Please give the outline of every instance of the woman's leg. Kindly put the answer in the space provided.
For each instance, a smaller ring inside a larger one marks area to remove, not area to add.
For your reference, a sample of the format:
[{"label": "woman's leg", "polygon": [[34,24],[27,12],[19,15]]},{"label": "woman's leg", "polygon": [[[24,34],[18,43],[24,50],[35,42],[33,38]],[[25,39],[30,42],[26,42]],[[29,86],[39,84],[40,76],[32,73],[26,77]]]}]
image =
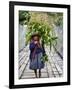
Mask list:
[{"label": "woman's leg", "polygon": [[35,68],[34,72],[37,79],[37,70]]},{"label": "woman's leg", "polygon": [[41,69],[39,69],[39,79],[41,76]]}]

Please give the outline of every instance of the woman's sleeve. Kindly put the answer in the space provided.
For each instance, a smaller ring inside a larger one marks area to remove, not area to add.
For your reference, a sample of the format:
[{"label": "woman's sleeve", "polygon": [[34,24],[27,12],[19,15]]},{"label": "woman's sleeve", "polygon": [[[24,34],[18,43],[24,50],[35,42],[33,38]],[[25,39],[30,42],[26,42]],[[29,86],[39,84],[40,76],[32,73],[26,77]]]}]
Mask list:
[{"label": "woman's sleeve", "polygon": [[32,50],[34,49],[36,45],[34,43],[30,43],[29,49]]}]

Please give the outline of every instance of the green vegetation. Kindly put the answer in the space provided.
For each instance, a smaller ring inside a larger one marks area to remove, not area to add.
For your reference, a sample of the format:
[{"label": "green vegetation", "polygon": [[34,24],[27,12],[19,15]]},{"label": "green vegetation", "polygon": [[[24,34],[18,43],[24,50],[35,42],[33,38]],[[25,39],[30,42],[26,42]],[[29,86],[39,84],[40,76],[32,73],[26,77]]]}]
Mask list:
[{"label": "green vegetation", "polygon": [[48,61],[48,55],[46,54],[41,57],[41,61],[45,62]]},{"label": "green vegetation", "polygon": [[55,13],[49,12],[47,13],[50,19],[51,23],[55,24],[57,26],[63,27],[63,13]]},{"label": "green vegetation", "polygon": [[30,18],[30,15],[28,11],[19,11],[19,24],[23,25],[24,23],[24,25],[28,23]]},{"label": "green vegetation", "polygon": [[[45,45],[49,46],[51,51],[52,46],[57,44],[57,41],[58,37],[56,37],[56,35],[54,31],[54,26],[58,26],[62,27],[63,25],[63,14],[62,13],[58,13],[44,12],[46,13],[42,12],[31,12],[23,11],[19,11],[19,20],[20,24],[24,25],[23,24],[25,25],[26,24],[28,28],[26,34],[26,44],[28,44],[29,43],[31,38],[30,38],[33,33],[39,33],[39,34],[41,37],[41,41],[43,49],[45,48]],[[48,61],[48,56],[46,54],[46,52],[42,58],[45,60],[43,61]]]}]

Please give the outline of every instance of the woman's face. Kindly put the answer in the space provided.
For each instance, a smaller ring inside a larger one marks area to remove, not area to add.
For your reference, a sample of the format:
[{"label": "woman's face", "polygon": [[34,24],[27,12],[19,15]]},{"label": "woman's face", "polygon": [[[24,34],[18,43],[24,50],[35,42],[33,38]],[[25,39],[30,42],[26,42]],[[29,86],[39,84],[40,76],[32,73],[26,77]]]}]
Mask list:
[{"label": "woman's face", "polygon": [[39,41],[39,37],[38,36],[34,36],[33,40],[35,41]]}]

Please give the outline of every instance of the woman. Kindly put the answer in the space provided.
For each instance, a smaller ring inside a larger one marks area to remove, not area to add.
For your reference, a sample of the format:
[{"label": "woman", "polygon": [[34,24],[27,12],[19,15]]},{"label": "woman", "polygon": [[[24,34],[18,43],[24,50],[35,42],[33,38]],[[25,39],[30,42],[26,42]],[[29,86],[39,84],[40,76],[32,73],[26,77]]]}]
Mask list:
[{"label": "woman", "polygon": [[44,62],[41,61],[41,57],[42,57],[44,51],[40,43],[40,38],[39,34],[33,34],[31,38],[30,47],[29,45],[30,51],[30,67],[29,68],[33,70],[34,70],[34,72],[37,79],[37,69],[39,69],[39,79],[41,76],[41,69],[44,68]]}]

